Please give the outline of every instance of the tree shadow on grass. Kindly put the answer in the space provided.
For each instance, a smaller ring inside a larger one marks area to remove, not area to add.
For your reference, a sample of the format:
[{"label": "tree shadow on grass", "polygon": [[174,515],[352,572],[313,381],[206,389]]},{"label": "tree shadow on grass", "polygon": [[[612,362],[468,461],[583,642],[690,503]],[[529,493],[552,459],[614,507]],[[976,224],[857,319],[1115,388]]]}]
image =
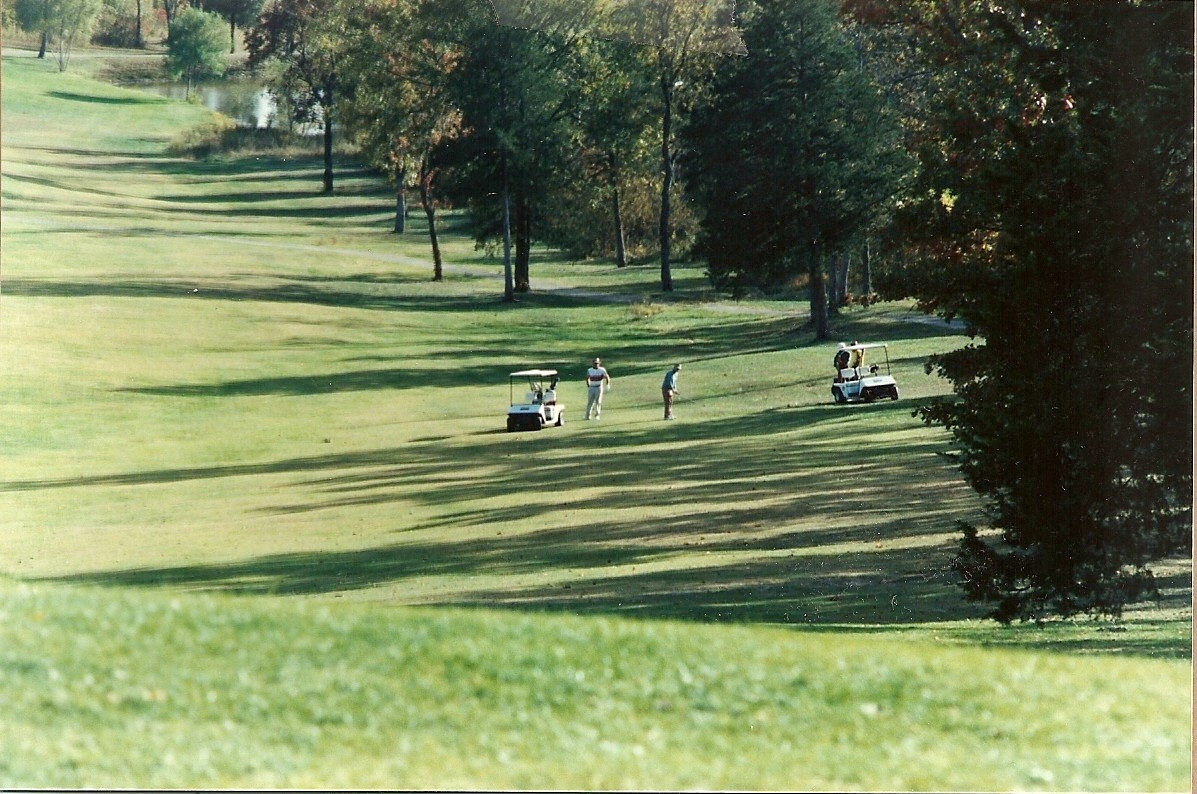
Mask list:
[{"label": "tree shadow on grass", "polygon": [[[575,440],[541,433],[530,439],[497,433],[458,437],[450,449],[436,436],[396,448],[233,466],[222,466],[1,485],[0,491],[164,484],[186,479],[244,477],[273,493],[273,504],[255,509],[264,517],[412,502],[432,508],[418,521],[395,520],[394,541],[354,550],[282,553],[229,562],[93,572],[52,578],[58,582],[221,591],[249,595],[311,595],[374,591],[385,601],[533,611],[560,611],[696,621],[793,624],[838,630],[858,626],[872,631],[981,617],[985,608],[965,602],[948,567],[959,541],[952,522],[978,516],[978,501],[938,453],[943,444],[892,434],[902,426],[897,413],[890,415],[889,440],[862,448],[848,463],[838,447],[823,442],[847,419],[837,407],[814,406],[746,418],[731,438],[720,422],[614,427],[579,457]],[[527,491],[529,455],[567,489],[560,493]],[[1127,653],[1174,652],[1178,639],[1123,642]],[[1100,640],[1061,636],[1057,644],[1062,651],[1100,644]],[[442,578],[449,589],[430,599],[421,588],[431,578]],[[661,457],[660,442],[687,454]],[[462,456],[484,464],[461,468]],[[252,481],[274,475],[269,485]]]},{"label": "tree shadow on grass", "polygon": [[[691,432],[694,444],[709,444],[711,453],[654,462],[649,430],[622,432],[581,459],[563,438],[537,451],[538,467],[546,467],[578,497],[547,494],[499,507],[493,501],[527,486],[526,452],[495,436],[471,438],[449,453],[436,441],[366,454],[323,456],[265,464],[8,484],[2,490],[166,483],[186,478],[245,477],[284,473],[297,475],[276,494],[293,497],[261,511],[274,515],[413,500],[437,508],[435,519],[394,529],[404,540],[372,548],[322,553],[288,553],[229,563],[104,572],[65,577],[61,581],[224,590],[239,593],[314,594],[394,586],[431,576],[470,577],[486,581],[532,579],[538,583],[450,595],[442,604],[611,612],[683,619],[792,622],[843,621],[850,612],[870,622],[926,620],[944,610],[925,595],[943,591],[941,522],[964,495],[948,496],[915,527],[886,516],[885,507],[906,494],[890,494],[873,501],[844,499],[835,486],[842,474],[831,465],[837,453],[794,445],[787,450],[759,442],[778,429],[778,422],[757,418],[728,442],[717,422]],[[895,444],[856,472],[882,490],[899,487],[906,474],[883,458],[899,449]],[[457,458],[489,456],[494,464],[461,471]],[[561,515],[604,515],[606,520],[560,523]],[[739,507],[726,496],[753,488],[749,503]],[[669,513],[638,519],[639,510],[665,507]],[[461,537],[447,540],[441,530],[458,528]],[[793,418],[795,428],[820,413]],[[799,457],[818,474],[794,466]],[[900,595],[903,609],[893,607],[895,593]]]},{"label": "tree shadow on grass", "polygon": [[53,98],[77,102],[118,105],[135,105],[164,104],[166,100],[150,95],[143,97],[124,96],[118,97],[92,95],[56,90],[51,90],[46,94]]}]

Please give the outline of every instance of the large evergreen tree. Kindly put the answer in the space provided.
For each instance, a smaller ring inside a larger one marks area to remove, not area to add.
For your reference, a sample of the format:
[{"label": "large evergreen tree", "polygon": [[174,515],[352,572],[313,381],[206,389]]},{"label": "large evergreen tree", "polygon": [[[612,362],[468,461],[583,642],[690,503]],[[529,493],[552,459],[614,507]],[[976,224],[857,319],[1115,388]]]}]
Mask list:
[{"label": "large evergreen tree", "polygon": [[576,107],[580,97],[577,15],[547,16],[535,31],[495,24],[481,0],[435,0],[422,11],[434,18],[428,29],[456,44],[452,66],[445,73],[447,96],[461,114],[461,136],[446,140],[438,153],[438,162],[452,169],[451,192],[469,203],[480,240],[503,238],[505,253],[505,298],[530,289],[530,259],[534,227],[550,210],[547,195],[555,174],[580,146]]},{"label": "large evergreen tree", "polygon": [[711,103],[695,112],[689,136],[694,155],[688,163],[691,181],[701,197],[710,276],[717,286],[739,291],[749,287],[774,287],[804,273],[810,275],[812,312],[818,337],[827,336],[823,265],[827,258],[859,235],[879,201],[892,192],[896,164],[889,162],[897,140],[887,129],[877,91],[860,67],[850,42],[838,23],[834,0],[755,0],[740,7],[739,13],[748,55],[725,62],[715,82]]},{"label": "large evergreen tree", "polygon": [[1080,613],[1118,614],[1125,603],[1154,591],[1149,563],[1171,553],[1191,552],[1192,388],[1193,13],[1191,4],[1160,2],[994,2],[982,4],[863,0],[854,6],[861,18],[904,30],[928,76],[924,110],[910,119],[909,137],[922,169],[896,226],[906,266],[890,275],[884,293],[916,296],[926,311],[963,320],[975,343],[933,359],[931,367],[952,383],[955,396],[922,409],[925,420],[948,428],[957,442],[962,470],[990,505],[993,533],[967,526],[956,566],[969,596],[995,603],[994,616],[1003,621]]}]

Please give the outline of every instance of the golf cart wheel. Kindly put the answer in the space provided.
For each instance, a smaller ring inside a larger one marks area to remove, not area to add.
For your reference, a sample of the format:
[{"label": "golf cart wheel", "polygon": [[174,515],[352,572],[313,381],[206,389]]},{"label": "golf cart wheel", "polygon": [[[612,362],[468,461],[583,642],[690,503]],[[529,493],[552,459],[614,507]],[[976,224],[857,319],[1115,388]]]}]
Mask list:
[{"label": "golf cart wheel", "polygon": [[507,427],[507,432],[515,432],[518,428],[517,420],[513,417],[508,417],[506,425]]},{"label": "golf cart wheel", "polygon": [[562,411],[558,413],[557,419],[555,424],[558,428],[564,425],[564,412]]},{"label": "golf cart wheel", "polygon": [[836,404],[844,404],[848,401],[842,390],[833,388],[832,393],[834,400]]},{"label": "golf cart wheel", "polygon": [[899,394],[898,389],[895,385],[890,388],[890,398],[895,401],[899,399]]}]

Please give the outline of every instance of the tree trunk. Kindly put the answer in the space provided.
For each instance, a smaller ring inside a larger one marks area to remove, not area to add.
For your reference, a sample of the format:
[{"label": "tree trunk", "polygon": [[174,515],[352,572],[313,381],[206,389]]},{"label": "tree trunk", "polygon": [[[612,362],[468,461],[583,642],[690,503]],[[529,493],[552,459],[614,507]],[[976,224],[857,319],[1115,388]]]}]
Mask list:
[{"label": "tree trunk", "polygon": [[234,20],[230,17],[230,54],[235,54],[236,49],[235,34],[236,24]]},{"label": "tree trunk", "polygon": [[508,302],[515,301],[511,251],[511,224],[509,176],[508,174],[506,153],[504,151],[502,170],[502,215],[504,275],[504,299]]},{"label": "tree trunk", "polygon": [[325,99],[321,106],[323,118],[323,147],[324,155],[323,192],[329,194],[333,192],[333,127],[331,110],[332,106],[332,90],[330,86],[326,86]]},{"label": "tree trunk", "polygon": [[828,270],[828,303],[827,310],[829,314],[837,314],[840,306],[839,296],[840,292],[838,277],[840,267],[839,263],[840,257],[838,253],[833,253],[830,258]]},{"label": "tree trunk", "polygon": [[516,255],[515,260],[515,290],[522,293],[530,291],[530,267],[531,231],[530,209],[525,189],[522,184],[517,187],[516,196],[514,222]]},{"label": "tree trunk", "polygon": [[433,172],[428,169],[425,161],[421,166],[419,185],[421,203],[427,219],[434,266],[433,280],[438,282],[443,280],[443,273],[442,260],[436,228],[435,207],[432,197]]},{"label": "tree trunk", "polygon": [[810,311],[816,339],[821,340],[828,339],[830,334],[825,277],[817,255],[812,254],[810,258],[811,267],[810,274]]},{"label": "tree trunk", "polygon": [[671,292],[673,288],[670,263],[671,191],[674,174],[671,151],[671,143],[673,78],[670,70],[661,69],[661,84],[663,105],[661,149],[661,163],[662,175],[660,221],[659,227],[661,267],[661,287],[663,292]]},{"label": "tree trunk", "polygon": [[842,306],[846,304],[848,295],[848,282],[851,260],[851,253],[846,253],[841,256],[839,270],[836,281],[838,291],[836,302],[838,306]]},{"label": "tree trunk", "polygon": [[37,56],[40,60],[45,58],[48,45],[48,35],[44,30],[40,36],[39,50]]},{"label": "tree trunk", "polygon": [[619,173],[615,153],[609,154],[612,196],[612,206],[615,240],[615,256],[617,268],[625,268],[627,264],[625,235],[622,215],[621,196],[619,186]]},{"label": "tree trunk", "polygon": [[406,169],[399,172],[396,176],[396,200],[395,217],[393,227],[393,233],[400,234],[405,233],[405,224],[407,215],[406,184]]},{"label": "tree trunk", "polygon": [[870,247],[867,241],[863,245],[861,251],[861,292],[866,302],[870,300],[872,295],[871,276]]},{"label": "tree trunk", "polygon": [[141,0],[137,0],[136,5],[136,19],[135,42],[137,48],[144,48],[144,42],[142,30],[142,4]]}]

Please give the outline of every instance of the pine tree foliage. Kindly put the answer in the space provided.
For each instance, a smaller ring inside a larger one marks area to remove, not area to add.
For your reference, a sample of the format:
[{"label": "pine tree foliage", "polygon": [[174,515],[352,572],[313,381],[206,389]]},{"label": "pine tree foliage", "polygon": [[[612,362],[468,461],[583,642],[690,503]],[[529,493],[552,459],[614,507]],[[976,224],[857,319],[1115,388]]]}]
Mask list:
[{"label": "pine tree foliage", "polygon": [[820,275],[825,260],[860,235],[880,205],[893,191],[904,161],[894,125],[885,112],[877,86],[859,64],[853,45],[837,18],[837,4],[828,0],[754,0],[738,9],[748,54],[726,62],[716,80],[710,104],[697,110],[689,134],[693,155],[686,162],[690,185],[696,188],[705,210],[704,228],[710,277],[717,286],[739,292],[753,287],[777,287],[802,274]]},{"label": "pine tree foliage", "polygon": [[956,396],[922,408],[923,418],[952,432],[964,475],[988,501],[994,534],[967,527],[956,564],[968,596],[994,604],[993,616],[1003,621],[1082,613],[1118,615],[1125,603],[1155,591],[1149,563],[1170,554],[1191,552],[1192,452],[1192,356],[1193,20],[1191,4],[1159,2],[1032,2],[948,3],[916,1],[850,4],[861,19],[908,34],[912,57],[926,67],[925,105],[910,121],[907,135],[922,167],[894,231],[906,263],[881,285],[888,297],[916,296],[924,310],[964,321],[973,344],[935,358],[929,366],[951,382]]}]

